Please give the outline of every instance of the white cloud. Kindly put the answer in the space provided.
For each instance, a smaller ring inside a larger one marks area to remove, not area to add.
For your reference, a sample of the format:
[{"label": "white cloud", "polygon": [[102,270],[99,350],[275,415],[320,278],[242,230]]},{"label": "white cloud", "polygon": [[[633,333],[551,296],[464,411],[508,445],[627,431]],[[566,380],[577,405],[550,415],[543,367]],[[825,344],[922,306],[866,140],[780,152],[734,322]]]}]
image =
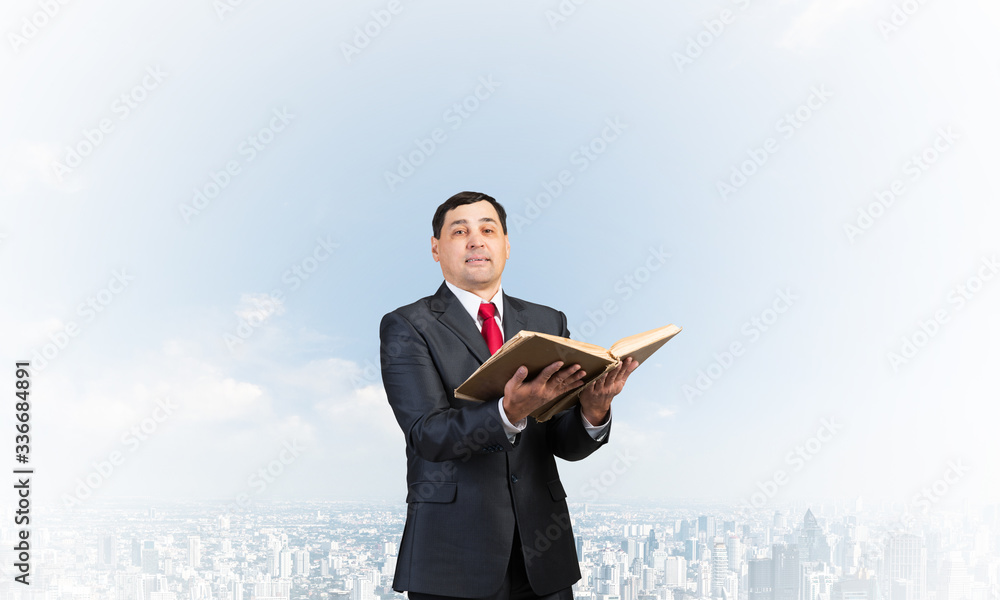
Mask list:
[{"label": "white cloud", "polygon": [[355,362],[336,358],[330,358],[310,362],[300,368],[288,371],[284,376],[286,383],[308,390],[311,396],[316,398],[314,406],[316,412],[343,435],[354,435],[361,431],[363,437],[369,437],[376,431],[383,436],[399,437],[399,432],[377,372],[372,372],[372,367],[365,368]]},{"label": "white cloud", "polygon": [[241,297],[240,302],[235,311],[236,315],[242,320],[244,320],[252,324],[264,322],[273,315],[282,315],[285,311],[283,301],[273,297],[266,293],[244,293]]}]

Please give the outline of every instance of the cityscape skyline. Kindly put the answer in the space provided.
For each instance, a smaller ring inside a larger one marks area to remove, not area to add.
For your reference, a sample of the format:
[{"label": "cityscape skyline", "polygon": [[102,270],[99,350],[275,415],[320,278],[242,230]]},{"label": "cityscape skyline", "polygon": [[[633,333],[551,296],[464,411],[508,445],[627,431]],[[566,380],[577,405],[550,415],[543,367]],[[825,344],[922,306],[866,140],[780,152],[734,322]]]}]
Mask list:
[{"label": "cityscape skyline", "polygon": [[1000,214],[995,173],[1000,162],[1000,5],[996,2],[717,0],[586,2],[581,0],[276,2],[229,0],[175,0],[169,3],[9,0],[1,13],[0,134],[0,381],[14,407],[0,416],[10,471],[0,498],[0,575],[9,583],[20,544],[29,545],[37,588],[4,587],[6,600],[296,600],[324,586],[365,597],[382,593],[407,493],[404,436],[382,389],[378,328],[384,314],[434,293],[443,280],[430,248],[434,207],[462,189],[488,193],[506,207],[511,251],[501,281],[506,294],[563,311],[572,338],[601,345],[673,322],[684,331],[636,370],[614,403],[608,443],[585,460],[557,465],[579,531],[589,594],[712,597],[730,600],[1000,600],[995,598],[1000,445],[993,419],[1000,349]]},{"label": "cityscape skyline", "polygon": [[[886,506],[871,506],[858,501],[784,505],[777,509],[750,511],[738,505],[571,503],[571,513],[583,578],[574,588],[575,597],[586,600],[992,600],[1000,596],[1000,505],[934,512],[913,519]],[[47,597],[128,600],[258,600],[402,598],[388,588],[406,508],[388,503],[344,502],[274,502],[230,513],[224,505],[202,502],[125,503],[101,501],[88,508],[41,510],[37,516],[32,589],[6,579],[0,583],[3,600]],[[538,532],[524,540],[526,557],[543,554],[552,536],[569,534],[563,531]],[[13,553],[3,549],[1,573],[8,574]],[[0,525],[0,543],[12,542],[12,528]]]}]

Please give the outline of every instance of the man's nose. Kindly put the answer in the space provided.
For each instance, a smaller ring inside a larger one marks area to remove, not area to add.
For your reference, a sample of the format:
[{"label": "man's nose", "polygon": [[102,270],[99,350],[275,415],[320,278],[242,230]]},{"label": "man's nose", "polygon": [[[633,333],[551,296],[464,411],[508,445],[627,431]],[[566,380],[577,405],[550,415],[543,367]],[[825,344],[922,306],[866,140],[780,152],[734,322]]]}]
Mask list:
[{"label": "man's nose", "polygon": [[468,238],[467,246],[470,248],[476,248],[484,246],[484,239],[482,235],[478,233],[471,233]]}]

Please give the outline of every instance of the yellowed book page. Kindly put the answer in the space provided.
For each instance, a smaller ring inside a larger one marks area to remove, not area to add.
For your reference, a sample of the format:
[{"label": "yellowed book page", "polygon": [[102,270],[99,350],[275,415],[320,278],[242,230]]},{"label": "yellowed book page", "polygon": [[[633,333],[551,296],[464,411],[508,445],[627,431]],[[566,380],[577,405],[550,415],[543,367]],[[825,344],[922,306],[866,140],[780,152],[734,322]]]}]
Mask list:
[{"label": "yellowed book page", "polygon": [[463,383],[454,391],[457,398],[469,400],[489,401],[501,398],[505,386],[519,366],[525,365],[529,370],[528,379],[532,378],[553,362],[562,361],[566,364],[580,364],[582,369],[589,373],[602,373],[607,364],[615,362],[606,349],[595,345],[541,333],[522,331],[512,338]]},{"label": "yellowed book page", "polygon": [[680,327],[671,324],[665,326],[623,338],[611,346],[610,351],[613,356],[622,359],[630,356],[640,364],[674,336],[681,331]]}]

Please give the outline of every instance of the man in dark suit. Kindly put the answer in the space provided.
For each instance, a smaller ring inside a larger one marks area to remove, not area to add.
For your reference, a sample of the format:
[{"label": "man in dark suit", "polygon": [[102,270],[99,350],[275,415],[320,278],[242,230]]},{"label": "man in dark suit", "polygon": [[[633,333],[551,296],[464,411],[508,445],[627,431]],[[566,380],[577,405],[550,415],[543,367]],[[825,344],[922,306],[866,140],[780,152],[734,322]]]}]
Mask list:
[{"label": "man in dark suit", "polygon": [[580,404],[540,424],[527,416],[549,400],[582,384],[580,366],[555,362],[529,381],[523,366],[507,384],[500,402],[477,402],[455,399],[453,391],[507,339],[523,329],[569,337],[564,313],[506,295],[499,282],[510,249],[504,208],[488,195],[463,191],[439,206],[433,218],[432,257],[440,263],[445,281],[435,294],[384,315],[380,327],[382,375],[388,399],[406,440],[408,510],[392,588],[408,592],[412,600],[451,598],[572,599],[571,587],[581,576],[563,487],[553,458],[582,460],[608,441],[611,402],[637,364],[629,359],[588,385],[581,393]]}]

